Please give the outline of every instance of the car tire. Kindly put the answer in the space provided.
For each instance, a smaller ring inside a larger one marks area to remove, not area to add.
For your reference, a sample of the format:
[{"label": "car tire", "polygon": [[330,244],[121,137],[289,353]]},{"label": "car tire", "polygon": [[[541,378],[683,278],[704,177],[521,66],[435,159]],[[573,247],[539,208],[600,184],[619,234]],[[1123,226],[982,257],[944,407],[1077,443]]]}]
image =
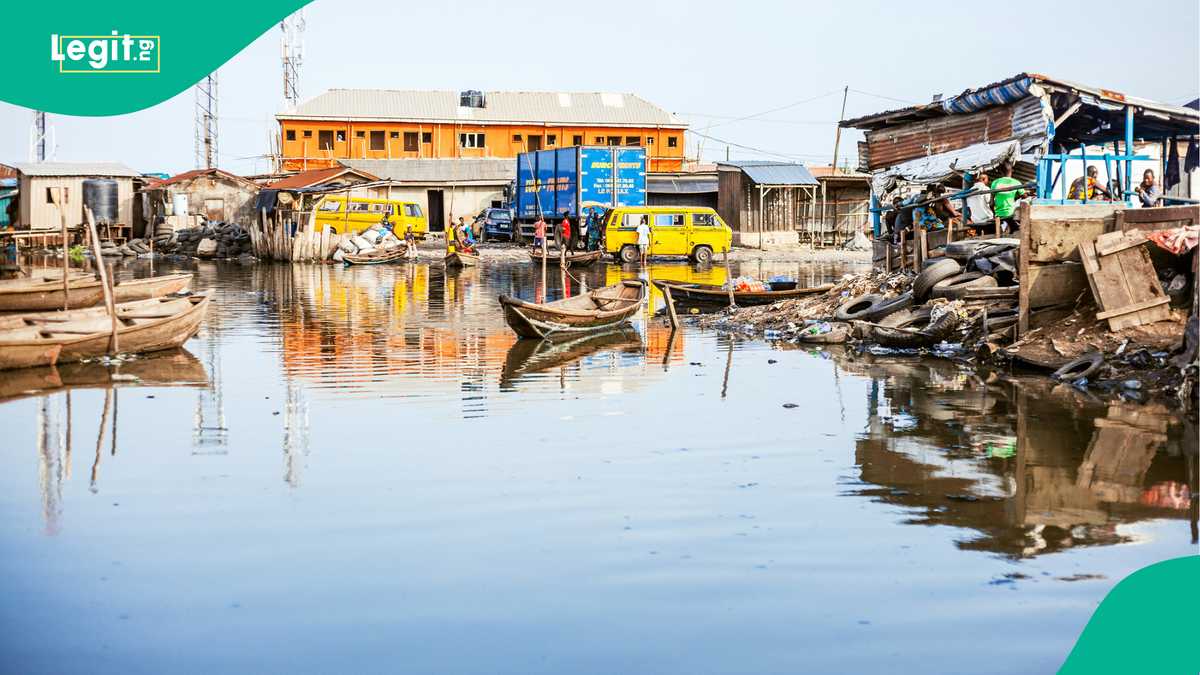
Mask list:
[{"label": "car tire", "polygon": [[707,246],[697,246],[694,250],[692,258],[694,262],[700,264],[707,264],[712,262],[713,252],[711,248]]},{"label": "car tire", "polygon": [[619,258],[622,263],[629,264],[637,261],[640,256],[639,252],[636,246],[630,245],[627,244],[620,249]]},{"label": "car tire", "polygon": [[967,272],[943,280],[934,285],[930,297],[937,298],[958,299],[963,296],[965,291],[982,288],[995,288],[999,285],[995,278],[978,272]]},{"label": "car tire", "polygon": [[1104,364],[1103,354],[1099,352],[1092,352],[1066,363],[1053,373],[1051,377],[1056,380],[1073,382],[1090,376],[1100,369]]},{"label": "car tire", "polygon": [[917,301],[922,301],[929,297],[931,291],[938,283],[962,273],[962,267],[958,262],[952,259],[942,259],[928,266],[914,280],[912,286],[913,297]]},{"label": "car tire", "polygon": [[853,298],[839,306],[834,315],[834,320],[843,322],[860,321],[875,322],[889,315],[911,306],[912,296],[909,292],[894,298],[885,298],[877,294],[867,294]]}]

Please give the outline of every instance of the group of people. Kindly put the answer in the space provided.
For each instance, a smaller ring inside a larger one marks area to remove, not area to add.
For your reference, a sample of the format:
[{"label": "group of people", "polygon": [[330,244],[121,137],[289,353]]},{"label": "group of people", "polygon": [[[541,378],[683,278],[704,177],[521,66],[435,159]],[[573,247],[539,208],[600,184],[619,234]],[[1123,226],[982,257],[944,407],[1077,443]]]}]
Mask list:
[{"label": "group of people", "polygon": [[448,234],[447,239],[448,248],[451,252],[455,251],[472,254],[477,253],[474,229],[471,225],[466,224],[464,218],[460,216],[456,222],[451,214],[447,229]]},{"label": "group of people", "polygon": [[[600,250],[602,246],[603,232],[602,218],[597,215],[594,210],[590,210],[584,224],[585,250],[590,251]],[[555,241],[560,249],[572,250],[577,247],[576,241],[572,238],[573,234],[571,221],[567,210],[562,210],[562,217],[555,235]],[[546,243],[546,230],[548,226],[544,218],[540,214],[534,225],[534,235],[533,246],[535,250],[542,250]]]},{"label": "group of people", "polygon": [[[956,210],[940,184],[932,184],[924,191],[905,199],[898,196],[893,199],[893,208],[886,213],[885,222],[893,241],[899,241],[902,233],[916,226],[929,230],[939,229],[955,224],[965,224],[969,236],[994,231],[1009,234],[1017,232],[1020,226],[1016,214],[1018,201],[1027,194],[1020,181],[1013,177],[1013,164],[1004,164],[1000,170],[1001,175],[992,180],[987,172],[981,172],[973,177],[971,187],[965,191],[965,207],[962,213]],[[1068,199],[1114,199],[1113,192],[1098,180],[1098,168],[1088,165],[1084,175],[1072,182],[1068,190]],[[1162,194],[1153,170],[1146,169],[1141,183],[1133,189],[1142,207],[1156,206]]]}]

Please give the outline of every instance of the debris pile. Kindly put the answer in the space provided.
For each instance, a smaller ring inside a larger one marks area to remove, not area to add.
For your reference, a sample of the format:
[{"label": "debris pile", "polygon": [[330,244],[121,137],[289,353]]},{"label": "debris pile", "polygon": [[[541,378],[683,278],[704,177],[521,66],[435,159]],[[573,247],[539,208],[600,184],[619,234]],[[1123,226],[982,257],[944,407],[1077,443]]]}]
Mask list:
[{"label": "debris pile", "polygon": [[370,227],[354,236],[342,237],[331,259],[336,262],[343,262],[345,255],[366,255],[378,250],[387,250],[397,247],[402,243],[388,227],[380,223]]}]

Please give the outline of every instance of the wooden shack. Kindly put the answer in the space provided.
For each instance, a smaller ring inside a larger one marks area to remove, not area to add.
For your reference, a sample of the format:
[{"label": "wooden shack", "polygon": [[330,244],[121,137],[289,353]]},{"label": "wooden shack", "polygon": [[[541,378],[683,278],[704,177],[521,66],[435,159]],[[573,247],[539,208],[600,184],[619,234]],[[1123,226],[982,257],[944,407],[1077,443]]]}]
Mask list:
[{"label": "wooden shack", "polygon": [[84,222],[82,184],[87,179],[106,179],[115,181],[117,186],[118,223],[131,227],[135,224],[135,179],[141,179],[141,174],[123,164],[112,162],[32,162],[10,164],[18,175],[19,205],[16,224],[19,229],[58,231],[62,223],[62,216],[54,201],[60,195],[65,209],[68,228],[74,228]]},{"label": "wooden shack", "polygon": [[774,161],[718,161],[718,212],[733,232],[733,245],[761,248],[795,245],[799,242],[799,233],[809,227],[817,217],[817,196],[818,182],[803,164]]}]

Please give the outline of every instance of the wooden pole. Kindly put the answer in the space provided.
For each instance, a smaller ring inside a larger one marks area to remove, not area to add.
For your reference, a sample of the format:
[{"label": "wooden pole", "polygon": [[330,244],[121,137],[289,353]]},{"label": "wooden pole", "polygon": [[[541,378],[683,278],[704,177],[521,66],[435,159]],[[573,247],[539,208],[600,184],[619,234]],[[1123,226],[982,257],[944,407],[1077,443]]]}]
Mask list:
[{"label": "wooden pole", "polygon": [[[59,212],[60,216],[61,231],[63,258],[63,292],[64,296],[63,311],[69,309],[69,264],[68,233],[65,209],[62,198],[62,194],[63,188],[59,187],[51,191],[55,205]],[[102,260],[97,256],[97,264]]]},{"label": "wooden pole", "polygon": [[674,331],[680,327],[679,319],[677,315],[671,290],[670,285],[664,285],[663,290],[666,303],[669,314],[670,324],[672,328],[672,339],[674,336]]},{"label": "wooden pole", "polygon": [[733,280],[728,259],[728,250],[727,248],[723,255],[723,261],[726,274],[726,282],[728,290],[728,294],[729,306],[732,308],[736,307],[733,284]]},{"label": "wooden pole", "polygon": [[98,264],[98,272],[103,290],[105,302],[111,322],[111,332],[109,344],[109,352],[112,356],[119,352],[118,338],[119,321],[117,317],[113,295],[113,289],[110,283],[106,266],[101,256],[98,234],[91,209],[85,205],[84,210],[94,256]]}]

